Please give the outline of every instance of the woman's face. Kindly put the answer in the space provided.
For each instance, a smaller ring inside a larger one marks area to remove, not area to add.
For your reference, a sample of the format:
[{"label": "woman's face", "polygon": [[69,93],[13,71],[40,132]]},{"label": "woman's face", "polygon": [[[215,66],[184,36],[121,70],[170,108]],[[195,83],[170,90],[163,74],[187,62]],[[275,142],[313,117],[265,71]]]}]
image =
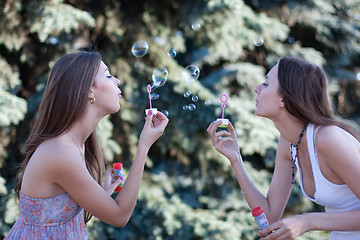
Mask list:
[{"label": "woman's face", "polygon": [[278,92],[279,83],[278,80],[278,64],[276,64],[269,72],[266,76],[266,80],[261,84],[255,87],[254,90],[257,95],[255,100],[256,102],[256,109],[255,114],[259,116],[268,117],[266,118],[272,119],[277,116],[279,112],[284,106],[282,99]]},{"label": "woman's face", "polygon": [[122,97],[121,95],[121,91],[119,88],[120,80],[115,77],[111,75],[108,68],[102,60],[98,71],[95,78],[94,83],[91,89],[90,93],[91,97],[95,97],[94,105],[99,106],[100,108],[105,110],[105,114],[110,114],[119,111],[120,105],[119,101]]}]

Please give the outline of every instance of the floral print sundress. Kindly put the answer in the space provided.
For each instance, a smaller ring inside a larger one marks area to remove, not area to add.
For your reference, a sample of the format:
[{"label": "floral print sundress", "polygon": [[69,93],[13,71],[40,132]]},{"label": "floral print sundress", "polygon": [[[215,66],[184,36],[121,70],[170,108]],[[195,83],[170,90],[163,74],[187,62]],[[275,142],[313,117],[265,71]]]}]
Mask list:
[{"label": "floral print sundress", "polygon": [[20,216],[4,239],[9,240],[26,240],[39,239],[43,240],[78,239],[80,240],[87,239],[87,233],[84,221],[82,208],[72,199],[68,193],[64,193],[45,199],[41,199],[31,198],[26,196],[20,192],[19,196],[20,206]]}]

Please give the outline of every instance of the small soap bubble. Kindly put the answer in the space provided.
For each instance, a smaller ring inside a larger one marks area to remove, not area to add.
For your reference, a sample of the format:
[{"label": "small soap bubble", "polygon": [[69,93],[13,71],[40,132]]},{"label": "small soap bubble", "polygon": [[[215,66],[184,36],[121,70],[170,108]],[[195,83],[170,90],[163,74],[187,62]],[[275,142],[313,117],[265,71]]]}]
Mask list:
[{"label": "small soap bubble", "polygon": [[164,85],[167,79],[168,75],[168,70],[164,67],[160,67],[158,68],[157,68],[153,71],[152,78],[154,85],[158,87]]},{"label": "small soap bubble", "polygon": [[191,28],[195,31],[199,30],[201,26],[199,22],[195,21],[191,26]]},{"label": "small soap bubble", "polygon": [[295,43],[295,39],[293,37],[289,37],[288,40],[289,43],[291,44]]},{"label": "small soap bubble", "polygon": [[188,91],[184,93],[184,97],[187,98],[191,95],[191,91]]},{"label": "small soap bubble", "polygon": [[256,47],[259,47],[263,45],[264,41],[265,40],[261,37],[257,37],[259,38],[256,38],[253,42]]},{"label": "small soap bubble", "polygon": [[148,49],[149,47],[147,42],[143,40],[139,40],[134,43],[131,50],[132,54],[136,57],[143,57],[148,51]]},{"label": "small soap bubble", "polygon": [[162,110],[164,111],[160,111],[167,117],[169,114],[169,112],[167,110]]},{"label": "small soap bubble", "polygon": [[183,110],[188,110],[189,108],[189,106],[185,105],[183,106]]},{"label": "small soap bubble", "polygon": [[193,102],[197,102],[198,101],[198,97],[199,96],[196,95],[192,96],[192,100]]},{"label": "small soap bubble", "polygon": [[182,76],[184,80],[188,83],[191,83],[198,79],[200,74],[200,71],[198,67],[194,65],[190,65],[186,67],[182,73]]},{"label": "small soap bubble", "polygon": [[167,53],[169,57],[174,58],[175,57],[177,53],[174,49],[170,49]]},{"label": "small soap bubble", "polygon": [[353,19],[356,20],[360,20],[360,15],[355,13],[353,15]]},{"label": "small soap bubble", "polygon": [[194,111],[196,108],[195,104],[189,104],[188,108],[190,111]]},{"label": "small soap bubble", "polygon": [[151,96],[151,100],[154,100],[159,99],[159,95],[155,93],[153,93],[149,96]]}]

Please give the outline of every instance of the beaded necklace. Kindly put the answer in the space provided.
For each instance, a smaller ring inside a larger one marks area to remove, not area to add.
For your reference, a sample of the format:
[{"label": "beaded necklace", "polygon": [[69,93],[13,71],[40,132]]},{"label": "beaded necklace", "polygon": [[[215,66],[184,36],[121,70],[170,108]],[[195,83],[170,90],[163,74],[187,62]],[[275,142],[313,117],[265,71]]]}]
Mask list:
[{"label": "beaded necklace", "polygon": [[[298,138],[298,141],[296,145],[295,146],[291,143],[290,142],[291,148],[292,164],[292,184],[295,183],[295,162],[297,158],[298,160],[299,153],[298,148],[300,144],[305,131],[308,125],[309,124],[304,124],[304,127],[303,125],[302,130]],[[295,147],[296,151],[295,158],[293,155],[293,147]]]}]

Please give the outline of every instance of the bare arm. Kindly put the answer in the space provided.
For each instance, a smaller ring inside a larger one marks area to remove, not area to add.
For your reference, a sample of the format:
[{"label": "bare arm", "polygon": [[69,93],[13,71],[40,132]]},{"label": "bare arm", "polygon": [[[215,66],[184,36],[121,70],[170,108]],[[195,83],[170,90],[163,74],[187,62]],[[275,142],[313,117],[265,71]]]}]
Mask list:
[{"label": "bare arm", "polygon": [[163,132],[167,124],[168,120],[163,114],[158,113],[159,120],[151,118],[153,116],[147,116],[144,128],[140,136],[138,148],[134,161],[122,190],[113,200],[105,191],[90,175],[83,161],[79,161],[76,157],[76,153],[69,151],[62,151],[62,155],[53,159],[52,173],[54,181],[59,185],[82,207],[87,211],[101,220],[109,224],[122,227],[125,226],[131,216],[136,203],[137,197],[141,182],[144,167],[145,159],[149,149],[153,143]]},{"label": "bare arm", "polygon": [[[281,136],[280,138],[276,158],[275,169],[268,193],[266,197],[260,192],[254,184],[244,165],[239,149],[235,132],[231,123],[229,124],[228,131],[223,131],[215,132],[221,122],[219,121],[211,123],[208,129],[208,132],[212,138],[215,149],[229,159],[234,170],[239,184],[244,193],[244,195],[251,209],[258,206],[262,207],[270,223],[279,220],[284,210],[291,191],[291,164],[289,146],[287,142]],[[225,135],[227,137],[221,137]]]}]

